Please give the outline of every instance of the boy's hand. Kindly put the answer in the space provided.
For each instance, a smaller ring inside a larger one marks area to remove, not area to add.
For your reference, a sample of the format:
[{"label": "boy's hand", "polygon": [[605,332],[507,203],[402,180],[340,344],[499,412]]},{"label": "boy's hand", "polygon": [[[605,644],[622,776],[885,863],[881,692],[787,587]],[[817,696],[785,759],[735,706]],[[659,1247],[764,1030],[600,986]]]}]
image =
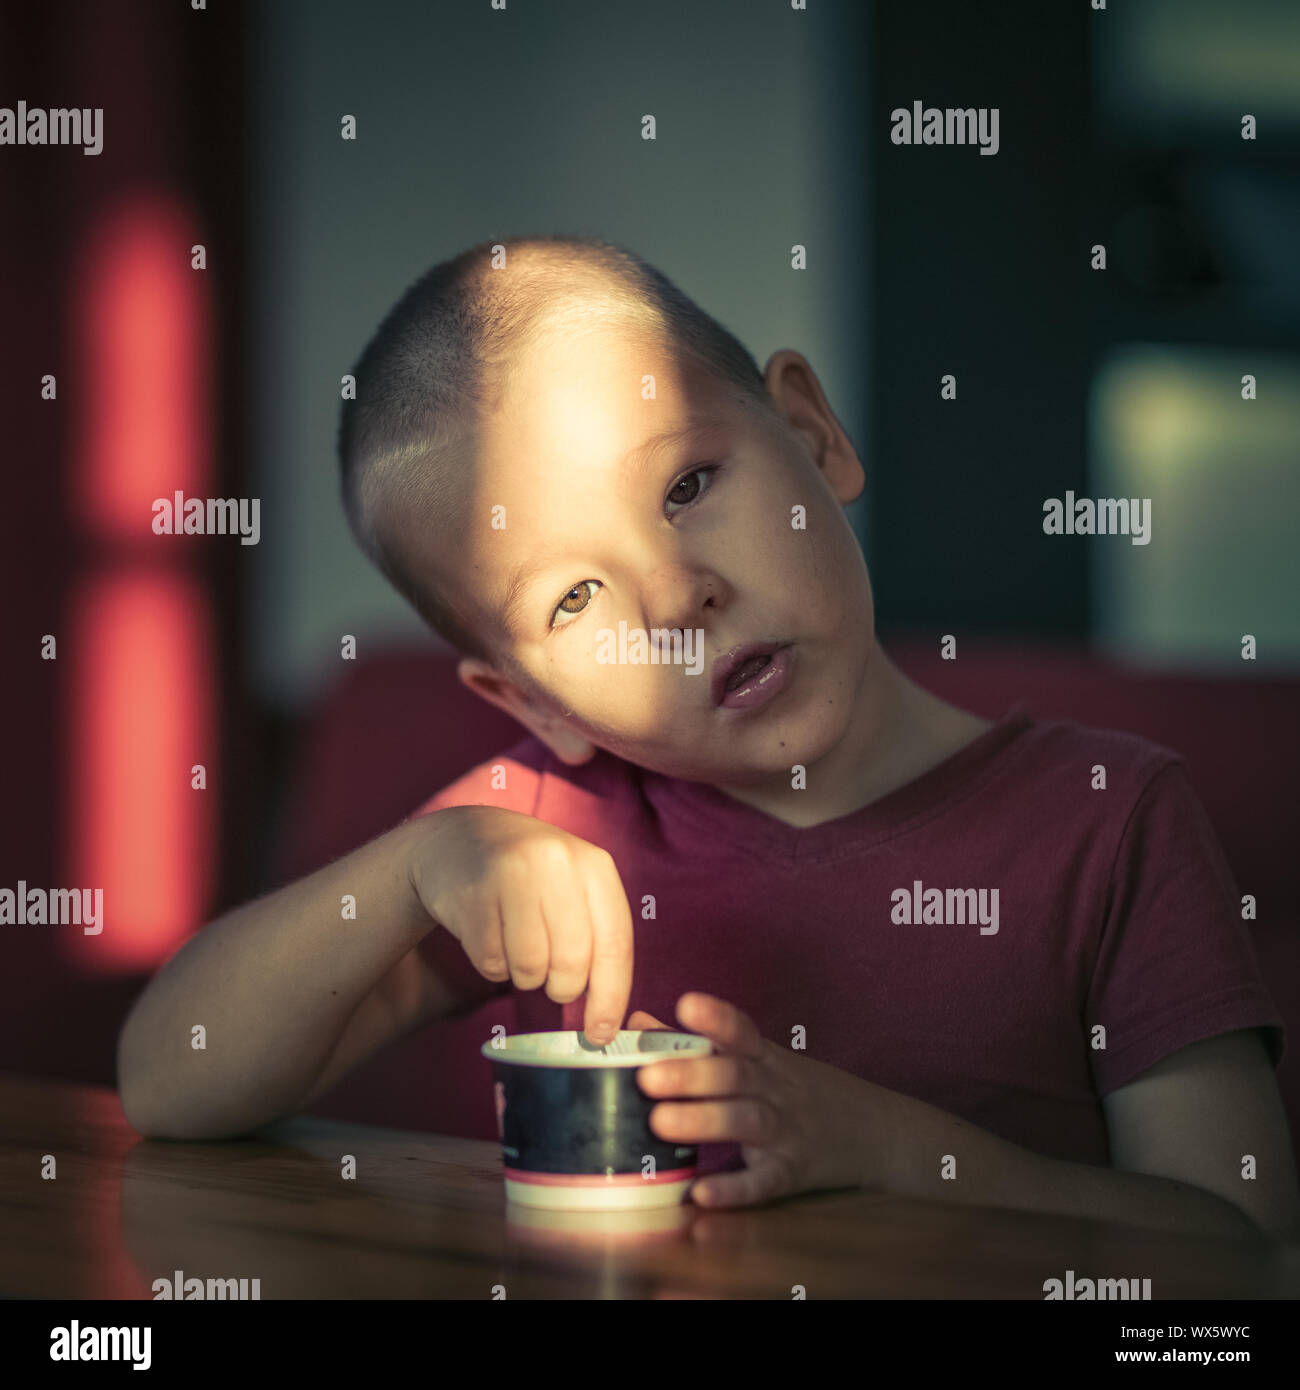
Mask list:
[{"label": "boy's hand", "polygon": [[[679,998],[676,1011],[682,1027],[712,1039],[717,1056],[657,1062],[638,1069],[638,1081],[646,1095],[674,1099],[672,1104],[654,1106],[649,1121],[655,1135],[682,1144],[739,1142],[746,1168],[739,1172],[710,1175],[692,1184],[691,1199],[709,1207],[748,1205],[805,1191],[876,1185],[886,1168],[882,1147],[891,1132],[889,1101],[893,1093],[839,1069],[801,1055],[762,1038],[752,1020],[735,1006],[708,994],[688,993]],[[639,1009],[627,1020],[629,1029],[667,1027]]]},{"label": "boy's hand", "polygon": [[630,907],[613,859],[606,851],[541,820],[513,811],[484,805],[443,808],[422,818],[429,833],[415,840],[408,865],[408,879],[427,912],[459,941],[480,976],[498,982],[508,979],[525,991],[545,984],[547,997],[559,1003],[571,1002],[587,990],[584,1030],[593,1041],[610,1042],[618,1031],[630,997],[633,959],[633,927]]}]

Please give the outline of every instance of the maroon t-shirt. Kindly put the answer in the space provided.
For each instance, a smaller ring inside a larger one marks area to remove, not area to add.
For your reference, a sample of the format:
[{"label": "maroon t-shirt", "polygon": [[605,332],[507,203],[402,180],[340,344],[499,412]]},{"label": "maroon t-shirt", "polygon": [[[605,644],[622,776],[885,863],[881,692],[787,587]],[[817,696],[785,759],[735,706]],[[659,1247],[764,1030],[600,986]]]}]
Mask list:
[{"label": "maroon t-shirt", "polygon": [[[1182,1047],[1231,1030],[1261,1026],[1275,1066],[1284,1049],[1284,1023],[1263,984],[1230,869],[1178,755],[1134,735],[1033,718],[1018,705],[976,740],[913,782],[850,814],[808,828],[796,828],[708,786],[652,773],[601,751],[584,767],[567,767],[532,737],[465,774],[413,814],[464,804],[496,805],[533,815],[607,849],[615,859],[634,916],[635,956],[630,1004],[675,1027],[678,996],[695,989],[729,1000],[751,1016],[764,1036],[785,1046],[801,1035],[808,1056],[939,1107],[1038,1153],[1102,1165],[1109,1159],[1102,1097]],[[582,1028],[584,999],[563,1005],[514,987],[516,1031]],[[737,1145],[701,1147],[701,1171],[736,1165]],[[463,955],[453,937],[438,931],[437,952]]]}]

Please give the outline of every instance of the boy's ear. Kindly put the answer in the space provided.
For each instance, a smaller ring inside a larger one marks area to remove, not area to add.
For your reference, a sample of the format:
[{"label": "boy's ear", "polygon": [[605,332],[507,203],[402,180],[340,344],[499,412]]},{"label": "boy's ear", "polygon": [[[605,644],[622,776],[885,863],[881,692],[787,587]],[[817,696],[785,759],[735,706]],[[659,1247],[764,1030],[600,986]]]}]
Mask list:
[{"label": "boy's ear", "polygon": [[784,349],[773,354],[763,371],[769,395],[790,426],[804,436],[814,460],[840,503],[847,504],[860,496],[865,484],[865,473],[854,446],[829,405],[816,374],[804,356],[796,351]]},{"label": "boy's ear", "polygon": [[466,656],[458,663],[457,676],[467,688],[513,717],[550,748],[563,763],[575,766],[588,762],[596,752],[595,745],[572,730],[554,708],[535,699],[490,665],[476,658]]}]

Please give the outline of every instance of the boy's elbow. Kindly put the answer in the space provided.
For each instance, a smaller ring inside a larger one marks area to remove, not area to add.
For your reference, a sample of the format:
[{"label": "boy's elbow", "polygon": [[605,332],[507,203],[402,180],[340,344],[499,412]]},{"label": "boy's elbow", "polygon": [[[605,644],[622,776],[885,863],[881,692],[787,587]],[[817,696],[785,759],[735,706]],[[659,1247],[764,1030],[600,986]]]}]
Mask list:
[{"label": "boy's elbow", "polygon": [[276,1117],[248,1118],[246,1108],[242,1118],[233,1113],[230,1108],[211,1105],[204,1108],[195,1104],[197,1097],[170,1097],[151,1083],[146,1075],[119,1060],[118,1075],[118,1097],[125,1118],[130,1127],[143,1139],[206,1142],[240,1139],[247,1136]]},{"label": "boy's elbow", "polygon": [[165,1106],[160,1105],[156,1097],[150,1095],[133,1072],[119,1063],[118,1076],[118,1096],[126,1121],[139,1136],[146,1139],[165,1139],[187,1137],[179,1131],[184,1127],[176,1125],[175,1118],[167,1115]]},{"label": "boy's elbow", "polygon": [[134,1093],[129,1091],[123,1086],[119,1086],[119,1100],[128,1125],[143,1139],[159,1139],[172,1137],[168,1132],[168,1128],[161,1116],[155,1115],[142,1105]]},{"label": "boy's elbow", "polygon": [[118,1098],[128,1124],[143,1138],[164,1138],[162,1118],[148,1094],[144,1070],[140,1063],[143,1048],[139,1038],[140,999],[124,1021],[118,1036],[116,1048],[116,1069]]},{"label": "boy's elbow", "polygon": [[179,1114],[150,1082],[149,1077],[140,1066],[132,1063],[129,1053],[119,1043],[117,1073],[119,1102],[128,1125],[143,1139],[212,1139],[236,1136],[217,1133],[210,1123],[204,1124],[201,1116]]},{"label": "boy's elbow", "polygon": [[122,1083],[119,1087],[119,1101],[128,1124],[142,1138],[150,1140],[166,1140],[208,1142],[242,1138],[257,1126],[233,1126],[207,1116],[187,1115],[172,1112]]},{"label": "boy's elbow", "polygon": [[119,1034],[116,1051],[117,1094],[125,1117],[131,1128],[144,1138],[162,1137],[155,1132],[156,1122],[142,1095],[135,1068],[131,1063],[127,1045],[127,1039],[131,1021],[129,1017]]}]

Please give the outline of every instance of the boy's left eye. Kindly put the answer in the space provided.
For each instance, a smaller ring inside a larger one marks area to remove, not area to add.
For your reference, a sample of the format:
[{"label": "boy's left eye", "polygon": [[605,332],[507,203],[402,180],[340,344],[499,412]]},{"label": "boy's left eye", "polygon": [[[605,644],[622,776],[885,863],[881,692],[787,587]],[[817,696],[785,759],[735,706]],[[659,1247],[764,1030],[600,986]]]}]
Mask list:
[{"label": "boy's left eye", "polygon": [[[594,596],[590,592],[584,593],[588,586],[598,584],[600,581],[586,580],[570,588],[552,613],[552,628],[560,627],[568,624],[555,621],[562,612],[572,618],[585,609]],[[564,606],[571,602],[579,606],[570,608]]]},{"label": "boy's left eye", "polygon": [[[697,500],[712,484],[701,485],[692,481],[703,475],[710,478],[718,471],[721,464],[701,465],[684,476],[670,489],[666,503],[675,500],[680,504],[679,510]],[[684,491],[688,494],[684,496],[677,496],[674,500],[674,495]],[[666,512],[669,516],[677,514],[674,512]]]},{"label": "boy's left eye", "polygon": [[[589,604],[594,596],[587,587],[593,585],[599,586],[600,581],[584,580],[569,589],[552,612],[550,626],[552,631],[568,625],[567,619],[576,618]],[[710,479],[721,468],[721,464],[701,465],[679,479],[670,490],[666,502],[674,500],[674,494],[685,491],[688,495],[676,497],[677,510],[681,510],[693,503],[712,487],[712,482],[703,485],[694,481],[702,475]],[[673,511],[665,513],[670,516],[677,514]]]}]

